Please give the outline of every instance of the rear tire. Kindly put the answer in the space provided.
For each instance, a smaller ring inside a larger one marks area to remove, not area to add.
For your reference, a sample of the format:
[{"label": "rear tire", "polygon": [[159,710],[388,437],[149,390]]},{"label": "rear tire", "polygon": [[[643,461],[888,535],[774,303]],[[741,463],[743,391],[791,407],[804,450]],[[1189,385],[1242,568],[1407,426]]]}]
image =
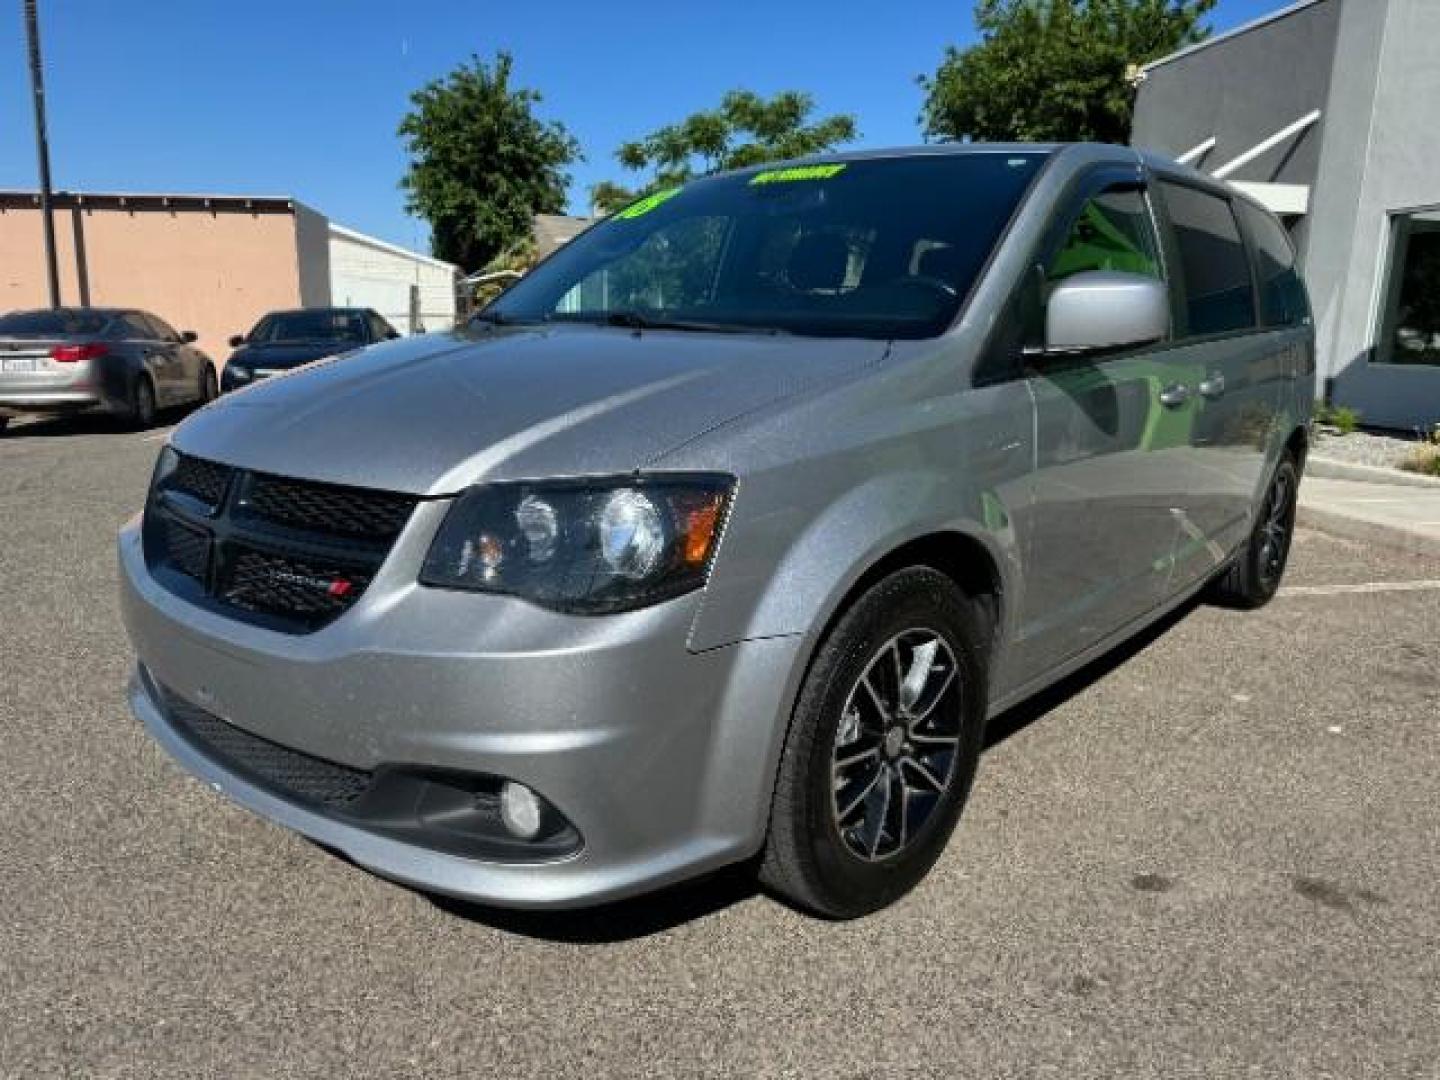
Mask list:
[{"label": "rear tire", "polygon": [[218,380],[214,367],[207,362],[203,368],[198,406],[202,408],[217,398],[219,393]]},{"label": "rear tire", "polygon": [[156,418],[156,404],[153,386],[147,376],[142,376],[136,380],[132,395],[132,399],[127,419],[129,426],[136,430],[146,430],[154,426]]},{"label": "rear tire", "polygon": [[1284,575],[1293,538],[1300,475],[1295,457],[1287,452],[1280,460],[1262,501],[1252,533],[1229,568],[1213,583],[1210,599],[1217,604],[1245,610],[1257,609],[1270,601],[1278,590]]},{"label": "rear tire", "polygon": [[988,620],[948,577],[929,567],[913,567],[893,573],[862,594],[839,619],[819,647],[801,689],[782,754],[759,878],[768,888],[799,907],[829,918],[854,918],[883,908],[907,893],[928,873],[951,835],[970,790],[980,755],[987,702]]}]

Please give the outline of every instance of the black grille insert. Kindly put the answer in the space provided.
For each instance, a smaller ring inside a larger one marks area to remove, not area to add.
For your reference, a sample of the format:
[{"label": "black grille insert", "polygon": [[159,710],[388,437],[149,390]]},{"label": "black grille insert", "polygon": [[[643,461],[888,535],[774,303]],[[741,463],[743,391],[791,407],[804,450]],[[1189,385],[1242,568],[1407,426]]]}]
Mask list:
[{"label": "black grille insert", "polygon": [[296,800],[328,807],[344,807],[357,801],[371,786],[374,774],[311,756],[277,744],[236,727],[161,687],[163,704],[170,722],[188,741],[233,770]]},{"label": "black grille insert", "polygon": [[224,497],[226,485],[233,471],[228,467],[187,455],[179,455],[175,470],[168,482],[168,486],[192,496],[213,509],[219,505]]},{"label": "black grille insert", "polygon": [[248,549],[239,549],[230,568],[229,579],[221,594],[224,600],[249,610],[310,620],[328,620],[344,612],[369,584],[369,574],[335,564],[320,565],[314,561],[302,561],[283,555]]},{"label": "black grille insert", "polygon": [[282,525],[340,536],[382,540],[395,538],[403,528],[415,505],[415,499],[386,492],[297,482],[262,474],[253,474],[249,480],[239,506],[246,512]]},{"label": "black grille insert", "polygon": [[146,511],[144,533],[146,561],[160,582],[177,594],[235,617],[297,634],[317,630],[352,607],[369,586],[418,502],[413,496],[288,479],[240,470],[180,453],[175,468],[152,490]]},{"label": "black grille insert", "polygon": [[171,563],[177,570],[203,584],[205,580],[208,566],[210,541],[206,533],[191,527],[173,518],[166,518],[163,522],[166,546]]}]

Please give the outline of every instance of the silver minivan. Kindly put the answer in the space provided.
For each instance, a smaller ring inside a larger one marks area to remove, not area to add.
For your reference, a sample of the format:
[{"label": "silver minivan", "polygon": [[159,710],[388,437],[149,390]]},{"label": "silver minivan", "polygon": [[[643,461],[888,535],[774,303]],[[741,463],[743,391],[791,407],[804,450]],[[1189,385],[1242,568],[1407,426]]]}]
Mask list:
[{"label": "silver minivan", "polygon": [[607,901],[750,859],[773,892],[826,917],[854,917],[892,902],[920,881],[945,847],[972,785],[987,719],[1072,672],[1198,593],[1247,608],[1273,597],[1286,564],[1315,386],[1312,322],[1290,244],[1278,220],[1236,190],[1176,164],[1110,146],[965,145],[846,155],[734,172],[648,195],[566,245],[458,331],[383,344],[228,395],[180,425],[158,459],[145,510],[119,536],[124,616],[139,659],[129,702],[154,736],[185,768],[233,799],[387,877],[427,890],[512,907],[565,907]]}]

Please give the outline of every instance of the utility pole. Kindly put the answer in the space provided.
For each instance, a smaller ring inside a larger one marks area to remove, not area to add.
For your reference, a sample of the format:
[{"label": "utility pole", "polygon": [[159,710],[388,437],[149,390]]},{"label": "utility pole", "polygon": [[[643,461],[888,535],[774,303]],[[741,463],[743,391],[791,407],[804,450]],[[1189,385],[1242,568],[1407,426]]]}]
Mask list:
[{"label": "utility pole", "polygon": [[40,206],[42,215],[50,304],[51,308],[60,307],[59,283],[52,211],[51,183],[43,79],[36,0],[23,0],[23,10],[27,33],[29,62],[33,97],[40,190]]}]

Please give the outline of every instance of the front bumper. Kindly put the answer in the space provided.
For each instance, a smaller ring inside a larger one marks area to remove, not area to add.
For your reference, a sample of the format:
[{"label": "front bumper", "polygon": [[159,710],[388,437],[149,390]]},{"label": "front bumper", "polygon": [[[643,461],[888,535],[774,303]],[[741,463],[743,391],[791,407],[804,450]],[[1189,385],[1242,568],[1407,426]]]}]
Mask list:
[{"label": "front bumper", "polygon": [[338,621],[310,635],[286,634],[238,622],[180,600],[150,578],[135,521],[119,539],[123,615],[140,661],[154,683],[259,737],[320,759],[367,771],[398,764],[481,773],[525,782],[557,808],[582,837],[579,852],[552,861],[483,861],[397,840],[290,799],[227,767],[180,732],[145,679],[132,681],[129,704],[158,741],[188,771],[254,812],[344,853],[360,866],[422,889],[506,906],[567,908],[619,898],[746,858],[762,844],[774,774],[798,667],[799,637],[775,638],[693,653],[684,646],[701,598],[695,594],[642,611],[599,618],[559,615],[507,598],[431,590],[416,584],[417,569],[445,506],[423,503],[365,596]]}]

